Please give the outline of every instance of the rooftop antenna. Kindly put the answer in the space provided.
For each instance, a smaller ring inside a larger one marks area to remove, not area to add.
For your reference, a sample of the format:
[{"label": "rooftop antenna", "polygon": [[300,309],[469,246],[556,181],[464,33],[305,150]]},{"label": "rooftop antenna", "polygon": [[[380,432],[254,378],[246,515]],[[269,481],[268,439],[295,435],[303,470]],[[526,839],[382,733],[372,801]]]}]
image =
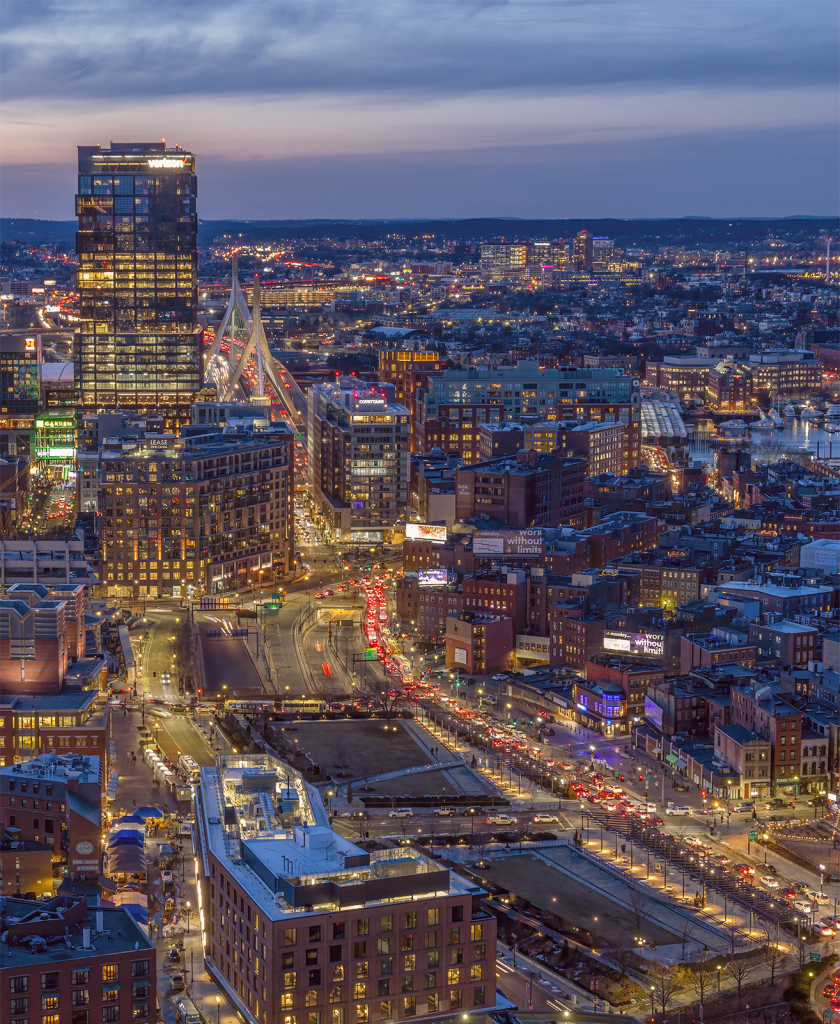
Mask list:
[{"label": "rooftop antenna", "polygon": [[831,237],[826,238],[826,257],[825,280],[825,284],[830,284],[830,261]]}]

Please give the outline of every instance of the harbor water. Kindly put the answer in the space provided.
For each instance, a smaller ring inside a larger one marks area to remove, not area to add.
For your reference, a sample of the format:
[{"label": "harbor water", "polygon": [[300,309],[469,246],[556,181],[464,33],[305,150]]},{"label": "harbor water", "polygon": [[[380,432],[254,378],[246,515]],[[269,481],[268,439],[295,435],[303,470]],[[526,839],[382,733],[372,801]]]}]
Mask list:
[{"label": "harbor water", "polygon": [[[796,418],[785,418],[785,425],[783,429],[757,430],[749,432],[752,444],[773,443],[789,448],[793,451],[810,451],[813,455],[823,458],[840,458],[840,432],[830,432],[825,430],[822,425],[806,419]],[[715,436],[718,428],[712,418],[700,418],[685,422],[690,434],[694,432],[696,439],[689,444],[689,450],[693,459],[711,463],[714,459],[714,451],[704,440]],[[737,414],[732,414],[732,418],[737,418]]]}]

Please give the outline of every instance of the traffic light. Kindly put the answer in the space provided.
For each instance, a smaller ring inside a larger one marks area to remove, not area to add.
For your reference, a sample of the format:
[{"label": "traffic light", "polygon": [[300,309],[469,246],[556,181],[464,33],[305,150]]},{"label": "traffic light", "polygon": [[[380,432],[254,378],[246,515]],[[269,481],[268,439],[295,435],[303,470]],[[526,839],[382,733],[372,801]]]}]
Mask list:
[{"label": "traffic light", "polygon": [[638,778],[640,782],[643,781],[643,774],[640,773],[638,777]]},{"label": "traffic light", "polygon": [[623,782],[625,781],[625,776],[623,775],[620,776],[620,781]]},{"label": "traffic light", "polygon": [[705,798],[707,794],[706,790],[702,788],[701,793],[701,797]]}]

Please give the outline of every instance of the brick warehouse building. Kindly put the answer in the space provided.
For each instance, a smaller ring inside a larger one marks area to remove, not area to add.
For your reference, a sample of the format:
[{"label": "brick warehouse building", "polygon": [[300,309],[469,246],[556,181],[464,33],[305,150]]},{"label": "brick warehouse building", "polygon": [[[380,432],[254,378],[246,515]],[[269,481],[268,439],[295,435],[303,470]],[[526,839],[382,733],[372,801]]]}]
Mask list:
[{"label": "brick warehouse building", "polygon": [[207,968],[248,1024],[364,1024],[413,1018],[438,1021],[464,1014],[483,1014],[495,1007],[496,920],[480,905],[485,892],[410,846],[370,853],[333,832],[318,793],[291,768],[263,754],[203,769],[196,804],[200,866],[200,911]]},{"label": "brick warehouse building", "polygon": [[153,945],[124,908],[89,908],[85,895],[68,895],[41,902],[7,897],[0,915],[0,1019],[9,1024],[140,1024],[156,1021],[156,951]]},{"label": "brick warehouse building", "polygon": [[[8,765],[0,769],[0,829],[17,828],[16,839],[41,845],[49,852],[50,868],[48,876],[31,874],[34,867],[41,868],[40,863],[29,864],[36,859],[13,849],[0,851],[0,867],[2,871],[2,894],[52,891],[52,864],[63,866],[65,872],[79,879],[98,882],[101,873],[102,797],[103,786],[102,771],[104,757],[67,754],[62,756],[43,754],[21,764]],[[40,889],[32,883],[39,878],[45,883]]]}]

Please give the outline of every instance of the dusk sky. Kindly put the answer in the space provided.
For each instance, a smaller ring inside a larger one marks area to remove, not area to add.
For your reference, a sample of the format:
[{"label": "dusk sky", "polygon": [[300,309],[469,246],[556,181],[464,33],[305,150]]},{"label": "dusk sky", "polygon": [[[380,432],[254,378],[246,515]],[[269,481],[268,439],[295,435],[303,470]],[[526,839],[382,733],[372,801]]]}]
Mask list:
[{"label": "dusk sky", "polygon": [[838,212],[838,35],[840,8],[835,0],[549,0],[498,2],[380,0],[376,2],[146,0],[129,2],[2,0],[2,164],[0,168],[0,214],[72,220],[77,144],[165,140],[197,153],[200,218],[621,217],[826,215]]}]

